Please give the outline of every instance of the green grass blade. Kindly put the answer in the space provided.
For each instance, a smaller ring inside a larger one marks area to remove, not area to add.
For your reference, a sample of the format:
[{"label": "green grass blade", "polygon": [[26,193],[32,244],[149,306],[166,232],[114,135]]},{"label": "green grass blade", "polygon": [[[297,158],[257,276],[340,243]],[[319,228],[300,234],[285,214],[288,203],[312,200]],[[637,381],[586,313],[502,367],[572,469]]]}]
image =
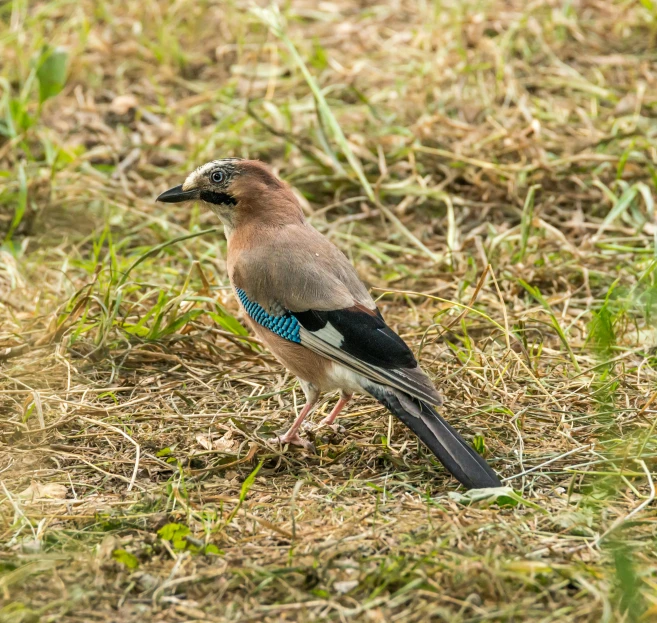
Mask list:
[{"label": "green grass blade", "polygon": [[220,230],[213,228],[198,232],[181,236],[175,238],[155,246],[138,258],[126,271],[121,278],[117,286],[120,287],[125,284],[132,270],[148,258],[156,254],[163,249],[171,245],[187,240],[211,233],[216,233]]},{"label": "green grass blade", "polygon": [[575,355],[563,330],[557,318],[546,299],[542,295],[538,289],[521,279],[518,279],[518,283],[547,311],[550,317],[552,325],[559,337],[563,345],[567,351],[572,362],[577,372],[580,373],[581,369]]},{"label": "green grass blade", "polygon": [[529,238],[531,234],[534,212],[535,196],[536,190],[540,188],[539,184],[530,186],[523,206],[521,224],[521,242],[518,260],[521,261],[524,259]]},{"label": "green grass blade", "polygon": [[21,162],[18,167],[18,182],[19,184],[18,199],[14,213],[9,228],[5,237],[5,242],[9,242],[11,239],[13,234],[21,222],[25,214],[27,207],[28,194],[27,183],[24,165]]}]

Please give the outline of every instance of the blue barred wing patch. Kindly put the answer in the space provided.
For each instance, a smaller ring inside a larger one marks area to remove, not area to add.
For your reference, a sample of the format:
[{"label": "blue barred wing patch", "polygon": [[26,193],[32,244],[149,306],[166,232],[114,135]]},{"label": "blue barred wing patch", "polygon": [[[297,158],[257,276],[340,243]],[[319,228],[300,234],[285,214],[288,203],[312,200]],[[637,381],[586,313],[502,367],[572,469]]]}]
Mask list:
[{"label": "blue barred wing patch", "polygon": [[237,295],[247,314],[256,322],[284,339],[297,343],[301,343],[300,334],[300,325],[298,320],[289,312],[276,316],[271,315],[262,308],[259,304],[249,300],[245,292],[241,288],[236,288]]}]

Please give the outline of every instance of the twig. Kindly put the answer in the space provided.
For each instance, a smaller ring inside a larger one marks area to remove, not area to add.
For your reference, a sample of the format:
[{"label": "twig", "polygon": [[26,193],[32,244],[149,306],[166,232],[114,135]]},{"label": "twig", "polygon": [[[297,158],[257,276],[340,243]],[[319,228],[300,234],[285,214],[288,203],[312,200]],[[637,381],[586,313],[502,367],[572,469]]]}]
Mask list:
[{"label": "twig", "polygon": [[583,446],[569,451],[555,457],[536,466],[513,475],[502,479],[503,483],[504,482],[515,479],[526,475],[536,471],[563,458],[580,452],[585,450],[589,450],[593,448],[593,444],[588,448]]},{"label": "twig", "polygon": [[89,423],[104,427],[121,435],[134,445],[136,453],[134,467],[127,491],[131,491],[135,483],[139,466],[140,458],[140,445],[124,431],[119,428],[101,421],[90,418],[84,416],[78,415],[78,418]]},{"label": "twig", "polygon": [[639,513],[653,501],[656,495],[655,486],[651,474],[643,460],[639,459],[634,459],[642,468],[648,480],[650,491],[649,497],[629,513],[613,522],[611,526],[600,536],[593,542],[593,547],[598,546],[602,540],[631,518]]}]

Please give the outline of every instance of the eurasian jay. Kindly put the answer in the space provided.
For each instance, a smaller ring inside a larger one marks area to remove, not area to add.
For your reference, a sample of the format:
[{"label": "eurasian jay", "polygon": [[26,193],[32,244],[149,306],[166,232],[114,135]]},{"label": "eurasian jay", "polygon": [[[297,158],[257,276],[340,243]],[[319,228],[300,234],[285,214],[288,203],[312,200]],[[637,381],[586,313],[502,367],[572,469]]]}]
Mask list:
[{"label": "eurasian jay", "polygon": [[307,222],[299,203],[290,189],[259,161],[228,158],[207,163],[190,174],[184,183],[161,194],[157,201],[174,203],[197,200],[205,204],[223,223],[228,245],[227,266],[230,283],[252,329],[280,362],[298,378],[307,402],[289,430],[279,438],[282,443],[310,446],[299,434],[303,421],[318,403],[321,393],[340,390],[340,399],[322,425],[331,425],[355,392],[367,393],[386,407],[421,439],[451,473],[468,488],[498,487],[502,484],[488,464],[433,408],[442,404],[441,397],[405,342],[386,324],[369,293],[345,255]]}]

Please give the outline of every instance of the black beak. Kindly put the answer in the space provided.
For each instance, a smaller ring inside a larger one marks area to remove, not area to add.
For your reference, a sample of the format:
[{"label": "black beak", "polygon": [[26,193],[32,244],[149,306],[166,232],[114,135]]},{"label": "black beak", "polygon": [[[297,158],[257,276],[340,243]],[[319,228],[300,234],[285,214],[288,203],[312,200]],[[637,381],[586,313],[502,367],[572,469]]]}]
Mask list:
[{"label": "black beak", "polygon": [[198,190],[195,189],[184,191],[182,185],[179,185],[168,190],[158,196],[156,201],[168,203],[178,203],[196,199],[198,198],[199,194]]}]

